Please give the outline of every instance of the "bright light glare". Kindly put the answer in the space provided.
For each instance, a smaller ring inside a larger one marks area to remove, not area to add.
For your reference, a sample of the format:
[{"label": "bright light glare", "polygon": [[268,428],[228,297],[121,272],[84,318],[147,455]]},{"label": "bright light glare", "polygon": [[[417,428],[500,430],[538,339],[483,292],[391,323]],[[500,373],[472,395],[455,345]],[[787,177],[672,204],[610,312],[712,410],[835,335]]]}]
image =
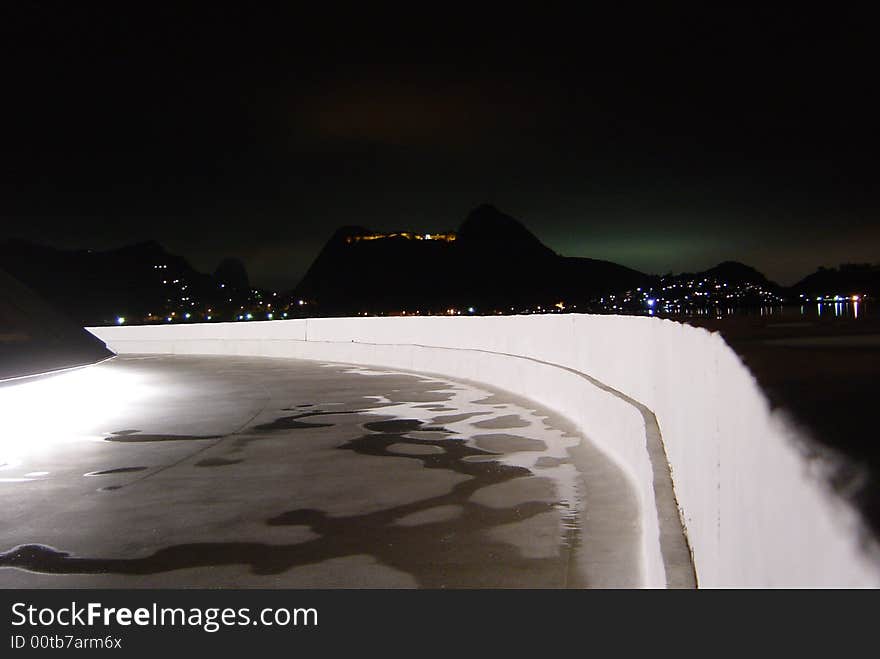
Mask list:
[{"label": "bright light glare", "polygon": [[112,426],[112,420],[142,400],[148,389],[140,377],[114,369],[108,364],[87,367],[34,380],[8,384],[0,388],[0,470],[21,464],[31,456],[43,455],[59,444],[93,439],[118,429]]}]

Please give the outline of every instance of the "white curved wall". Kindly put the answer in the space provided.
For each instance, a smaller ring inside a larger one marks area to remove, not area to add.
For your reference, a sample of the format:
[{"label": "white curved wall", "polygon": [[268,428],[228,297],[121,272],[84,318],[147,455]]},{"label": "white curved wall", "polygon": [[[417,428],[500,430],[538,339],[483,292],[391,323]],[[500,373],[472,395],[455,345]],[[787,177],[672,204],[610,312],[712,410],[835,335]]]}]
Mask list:
[{"label": "white curved wall", "polygon": [[480,381],[530,398],[572,419],[592,441],[620,464],[633,482],[640,501],[644,585],[654,587],[666,585],[650,463],[645,444],[644,420],[635,408],[572,371],[588,375],[649,407],[658,418],[680,508],[685,522],[700,586],[880,586],[878,563],[861,548],[857,515],[827,491],[817,464],[806,459],[794,429],[777,413],[773,413],[751,374],[719,335],[671,321],[637,317],[570,315],[537,316],[320,319],[192,325],[90,328],[118,353],[240,354],[307,358],[387,366]]}]

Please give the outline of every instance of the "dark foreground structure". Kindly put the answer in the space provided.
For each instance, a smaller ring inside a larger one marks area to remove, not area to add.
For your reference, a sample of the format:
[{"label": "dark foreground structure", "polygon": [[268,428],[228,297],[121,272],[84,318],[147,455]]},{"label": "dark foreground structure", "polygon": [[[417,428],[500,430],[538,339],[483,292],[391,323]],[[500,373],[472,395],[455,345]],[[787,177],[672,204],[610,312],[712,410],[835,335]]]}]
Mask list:
[{"label": "dark foreground structure", "polygon": [[50,307],[31,290],[0,270],[0,380],[42,373],[96,362],[113,355],[102,341]]}]

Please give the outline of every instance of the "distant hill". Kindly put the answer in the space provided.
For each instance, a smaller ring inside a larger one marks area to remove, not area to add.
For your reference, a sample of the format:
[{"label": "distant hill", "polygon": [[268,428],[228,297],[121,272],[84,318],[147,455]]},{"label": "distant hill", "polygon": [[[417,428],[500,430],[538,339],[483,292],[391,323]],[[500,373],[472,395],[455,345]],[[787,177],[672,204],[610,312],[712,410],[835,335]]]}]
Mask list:
[{"label": "distant hill", "polygon": [[457,232],[458,246],[465,251],[472,251],[476,257],[524,258],[538,260],[549,259],[558,256],[547,247],[519,221],[503,213],[490,204],[483,204],[469,213]]},{"label": "distant hill", "polygon": [[223,259],[216,269],[213,276],[216,281],[227,284],[236,289],[249,289],[250,285],[249,278],[245,266],[238,258],[228,257]]},{"label": "distant hill", "polygon": [[[231,318],[233,311],[250,292],[231,285],[222,287],[213,276],[196,271],[184,258],[167,252],[160,244],[151,241],[104,251],[78,250],[61,250],[20,240],[0,241],[0,267],[35,291],[53,307],[81,326],[114,323],[121,317],[140,323],[149,315],[160,319],[174,311],[176,318],[192,311],[202,317],[206,308],[216,308],[218,318],[224,313]],[[243,267],[228,263],[220,269],[240,284],[248,279]]]},{"label": "distant hill", "polygon": [[543,244],[520,222],[489,205],[482,205],[469,214],[456,233],[420,234],[405,231],[382,233],[355,226],[341,228],[332,236],[295,290],[294,296],[311,300],[323,313],[348,313],[424,309],[438,310],[444,306],[473,307],[478,311],[565,301],[569,303],[588,299],[597,293],[634,287],[649,279],[644,274],[611,262],[559,256]]},{"label": "distant hill", "polygon": [[816,272],[809,275],[792,287],[793,291],[798,294],[803,294],[810,297],[839,294],[843,295],[866,294],[875,297],[880,296],[880,264],[845,264],[835,268],[819,268]]},{"label": "distant hill", "polygon": [[702,274],[708,276],[734,284],[743,284],[747,283],[760,284],[772,289],[782,289],[779,285],[767,279],[767,277],[754,268],[745,264],[734,261],[726,261],[707,270]]}]

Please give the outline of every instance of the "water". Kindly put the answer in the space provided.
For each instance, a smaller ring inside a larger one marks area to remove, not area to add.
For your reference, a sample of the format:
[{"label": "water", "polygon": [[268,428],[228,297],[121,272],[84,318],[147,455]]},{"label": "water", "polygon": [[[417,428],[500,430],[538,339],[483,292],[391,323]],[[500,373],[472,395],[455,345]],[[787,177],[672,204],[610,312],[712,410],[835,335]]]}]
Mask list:
[{"label": "water", "polygon": [[812,301],[799,304],[752,307],[699,307],[683,308],[674,312],[660,310],[656,313],[650,309],[648,315],[672,318],[713,318],[736,317],[784,318],[799,318],[805,320],[826,320],[830,319],[859,321],[869,319],[880,320],[880,306],[874,301],[861,300],[857,301],[847,300],[845,301]]}]

